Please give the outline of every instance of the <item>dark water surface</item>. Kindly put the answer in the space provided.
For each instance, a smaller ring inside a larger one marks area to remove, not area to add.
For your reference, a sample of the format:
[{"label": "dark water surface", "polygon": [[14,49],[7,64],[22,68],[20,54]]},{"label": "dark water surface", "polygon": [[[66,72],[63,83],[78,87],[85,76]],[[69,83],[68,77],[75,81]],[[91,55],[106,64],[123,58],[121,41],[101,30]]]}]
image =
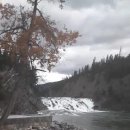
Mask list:
[{"label": "dark water surface", "polygon": [[75,115],[70,114],[56,115],[53,117],[53,121],[54,120],[62,122],[67,122],[68,124],[72,124],[78,127],[83,128],[89,130],[130,130],[130,113],[120,112],[94,112],[90,113],[82,113]]}]

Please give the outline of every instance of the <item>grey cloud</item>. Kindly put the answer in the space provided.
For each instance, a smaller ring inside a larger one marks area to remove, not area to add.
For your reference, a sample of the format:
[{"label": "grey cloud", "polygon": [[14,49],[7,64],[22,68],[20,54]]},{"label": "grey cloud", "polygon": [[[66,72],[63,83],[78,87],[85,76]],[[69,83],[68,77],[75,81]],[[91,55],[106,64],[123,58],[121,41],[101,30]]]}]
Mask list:
[{"label": "grey cloud", "polygon": [[[130,13],[129,6],[125,6],[129,4],[130,4],[130,1],[128,0],[123,1],[119,0],[118,1],[114,0],[68,0],[68,2],[73,2],[71,3],[79,5],[81,4],[86,5],[87,3],[91,3],[94,5],[88,9],[89,8],[85,8],[81,10],[77,10],[69,8],[70,9],[66,8],[62,10],[63,11],[57,9],[57,7],[53,9],[53,5],[51,6],[52,10],[49,10],[52,17],[58,21],[58,23],[66,24],[67,27],[72,29],[73,30],[78,30],[79,32],[82,36],[78,41],[78,44],[82,45],[105,44],[113,44],[117,41],[128,38],[130,33]],[[106,7],[104,3],[115,3],[115,8],[112,8],[107,6]],[[104,4],[100,7],[96,7],[97,3]]]},{"label": "grey cloud", "polygon": [[[123,18],[119,16],[119,17],[116,18],[112,17],[110,19],[108,18],[107,20],[107,16],[101,23],[100,22],[97,28],[95,28],[95,32],[93,33],[92,33],[90,37],[93,37],[93,42],[97,44],[100,43],[100,44],[105,43],[110,44],[114,44],[114,42],[124,39],[129,38],[130,30],[130,24],[129,26],[130,20],[130,13],[125,17]],[[114,19],[117,22],[115,23],[114,24]]]},{"label": "grey cloud", "polygon": [[[123,48],[123,56],[125,53],[125,55],[129,53],[130,44],[129,46],[130,41],[129,37],[130,31],[130,11],[129,7],[130,1],[128,0],[123,0],[125,1],[119,0],[67,0],[70,1],[73,8],[65,8],[61,11],[55,7],[51,6],[51,10],[48,10],[48,13],[50,13],[53,19],[57,19],[59,25],[59,23],[64,24],[66,24],[68,28],[70,28],[73,30],[79,30],[79,31],[82,36],[83,37],[79,38],[77,43],[73,47],[69,47],[65,53],[62,57],[63,61],[57,64],[55,68],[51,71],[56,72],[63,74],[72,74],[74,70],[77,70],[87,64],[91,64],[92,60],[96,56],[98,61],[102,58],[104,58],[109,54],[116,54],[119,52],[120,46]],[[114,7],[110,6],[114,4]],[[67,4],[70,5],[70,3]],[[97,6],[100,5],[102,6]]]},{"label": "grey cloud", "polygon": [[[88,16],[84,22],[84,25],[80,27],[81,34],[83,34],[82,39],[82,44],[91,44],[89,45],[98,44],[113,44],[117,41],[119,41],[123,39],[129,38],[130,30],[130,14],[129,10],[128,10],[124,8],[120,8],[122,9],[117,9],[113,10],[109,9],[107,11],[109,12],[105,12],[105,9],[99,11],[99,15],[97,14]],[[98,10],[96,11],[98,12]]]},{"label": "grey cloud", "polygon": [[114,6],[115,4],[115,0],[67,0],[66,4],[72,7],[73,8],[82,8],[94,6],[97,5],[95,6],[100,5],[107,5]]},{"label": "grey cloud", "polygon": [[[54,69],[52,71],[64,74],[72,74],[74,70],[77,70],[87,64],[91,64],[92,60],[96,56],[98,61],[99,60],[105,57],[109,54],[116,54],[119,52],[120,46],[122,47],[125,55],[129,53],[130,44],[129,46],[130,41],[129,37],[130,31],[130,11],[129,7],[130,1],[128,0],[123,0],[125,1],[119,0],[87,0],[67,0],[70,1],[73,8],[66,8],[62,10],[62,14],[56,7],[51,13],[53,18],[59,21],[64,24],[64,22],[67,26],[67,27],[72,29],[73,30],[79,30],[79,31],[82,36],[83,37],[79,38],[77,44],[74,45],[74,47],[70,47],[65,53],[65,55],[63,55],[64,59],[61,63],[58,63]],[[112,8],[111,4],[115,6]],[[102,6],[97,6],[100,5]]]}]

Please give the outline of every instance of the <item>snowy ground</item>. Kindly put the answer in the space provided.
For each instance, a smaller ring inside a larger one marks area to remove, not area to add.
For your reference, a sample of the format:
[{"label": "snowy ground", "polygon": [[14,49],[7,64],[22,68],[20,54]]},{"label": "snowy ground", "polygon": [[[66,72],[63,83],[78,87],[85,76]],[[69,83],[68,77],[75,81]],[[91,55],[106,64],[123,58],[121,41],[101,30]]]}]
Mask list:
[{"label": "snowy ground", "polygon": [[49,110],[57,111],[58,110],[74,112],[91,112],[95,110],[93,110],[94,102],[93,104],[92,100],[85,98],[75,98],[61,97],[53,98],[49,97],[47,98],[42,98],[42,101],[44,105],[46,105]]}]

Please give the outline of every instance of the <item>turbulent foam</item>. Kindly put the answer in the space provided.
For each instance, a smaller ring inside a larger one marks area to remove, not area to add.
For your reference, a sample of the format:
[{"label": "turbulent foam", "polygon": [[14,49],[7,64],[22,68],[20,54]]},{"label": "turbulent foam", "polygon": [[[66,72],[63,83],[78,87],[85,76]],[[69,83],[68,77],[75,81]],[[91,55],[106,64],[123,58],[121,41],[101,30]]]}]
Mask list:
[{"label": "turbulent foam", "polygon": [[93,110],[94,102],[93,104],[92,100],[85,98],[75,98],[61,97],[53,98],[50,97],[46,98],[42,98],[42,101],[44,105],[46,105],[49,110],[59,110],[71,112],[91,112],[95,110]]}]

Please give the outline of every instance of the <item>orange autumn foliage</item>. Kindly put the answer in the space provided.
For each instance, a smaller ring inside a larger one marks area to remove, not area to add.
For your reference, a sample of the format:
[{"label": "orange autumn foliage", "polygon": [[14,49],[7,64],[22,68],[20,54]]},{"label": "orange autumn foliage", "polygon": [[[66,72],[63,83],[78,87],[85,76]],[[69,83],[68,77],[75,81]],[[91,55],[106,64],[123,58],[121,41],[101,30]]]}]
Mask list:
[{"label": "orange autumn foliage", "polygon": [[56,63],[60,56],[59,55],[59,49],[76,42],[77,37],[79,36],[79,32],[68,31],[67,29],[59,30],[56,26],[55,22],[43,16],[43,13],[38,9],[38,5],[39,1],[37,0],[28,0],[29,3],[31,3],[33,8],[29,9],[27,9],[21,6],[19,8],[11,5],[10,4],[0,5],[0,49],[7,53],[11,58],[12,60],[16,62],[16,60],[21,63],[32,63],[37,60],[38,60],[41,65],[43,66],[46,64],[49,70],[50,70],[52,66]]}]

